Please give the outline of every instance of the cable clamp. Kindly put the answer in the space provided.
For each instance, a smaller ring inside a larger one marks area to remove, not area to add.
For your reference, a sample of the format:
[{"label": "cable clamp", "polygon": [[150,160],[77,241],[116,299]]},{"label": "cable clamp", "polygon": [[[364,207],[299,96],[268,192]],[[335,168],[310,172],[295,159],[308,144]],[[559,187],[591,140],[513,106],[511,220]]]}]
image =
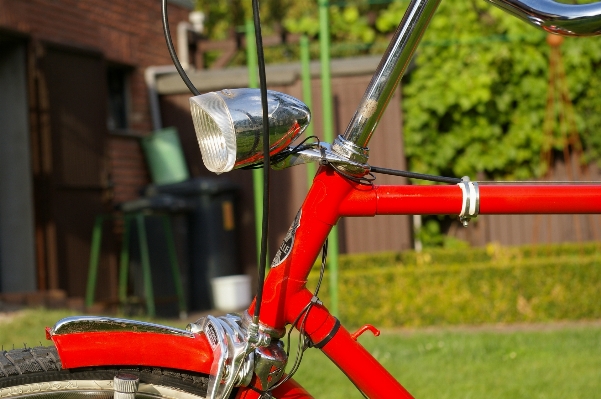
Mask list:
[{"label": "cable clamp", "polygon": [[326,148],[320,144],[323,144],[320,142],[319,141],[318,145],[320,153],[320,159],[319,163],[322,165],[327,165],[329,164],[329,160],[327,158]]},{"label": "cable clamp", "polygon": [[480,196],[478,183],[470,181],[469,177],[463,176],[461,182],[456,184],[461,188],[463,196],[461,213],[459,215],[459,219],[463,226],[467,227],[471,219],[478,216],[480,209]]}]

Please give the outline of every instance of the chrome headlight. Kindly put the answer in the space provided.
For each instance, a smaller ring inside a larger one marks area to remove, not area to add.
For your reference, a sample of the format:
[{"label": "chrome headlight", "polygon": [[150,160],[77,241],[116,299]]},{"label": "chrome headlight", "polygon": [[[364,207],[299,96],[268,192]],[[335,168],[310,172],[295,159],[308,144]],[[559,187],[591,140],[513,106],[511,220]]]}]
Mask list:
[{"label": "chrome headlight", "polygon": [[[259,162],[263,159],[262,110],[259,89],[232,89],[207,93],[190,99],[193,121],[204,164],[211,172],[220,173]],[[271,155],[277,154],[291,143],[298,135],[302,133],[310,121],[310,111],[304,103],[294,97],[274,91],[268,91],[269,138]]]}]

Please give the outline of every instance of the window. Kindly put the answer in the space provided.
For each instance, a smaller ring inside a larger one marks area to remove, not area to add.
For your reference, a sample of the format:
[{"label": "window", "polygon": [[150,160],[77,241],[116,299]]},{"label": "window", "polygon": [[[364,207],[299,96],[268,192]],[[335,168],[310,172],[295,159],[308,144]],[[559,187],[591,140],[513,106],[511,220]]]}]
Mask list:
[{"label": "window", "polygon": [[127,130],[129,127],[129,87],[128,82],[129,68],[111,66],[107,68],[107,88],[108,99],[107,110],[108,108],[107,125],[109,131]]}]

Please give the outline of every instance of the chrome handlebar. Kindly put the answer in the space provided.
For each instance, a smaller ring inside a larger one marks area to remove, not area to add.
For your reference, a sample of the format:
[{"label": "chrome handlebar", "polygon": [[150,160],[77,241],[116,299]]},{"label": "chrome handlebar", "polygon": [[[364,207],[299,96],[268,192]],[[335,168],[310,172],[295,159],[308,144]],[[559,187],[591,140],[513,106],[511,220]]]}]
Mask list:
[{"label": "chrome handlebar", "polygon": [[597,35],[601,34],[601,2],[586,4],[568,4],[558,3],[552,0],[488,0],[488,1],[511,14],[533,25],[541,28],[549,32],[569,36],[584,36]]}]

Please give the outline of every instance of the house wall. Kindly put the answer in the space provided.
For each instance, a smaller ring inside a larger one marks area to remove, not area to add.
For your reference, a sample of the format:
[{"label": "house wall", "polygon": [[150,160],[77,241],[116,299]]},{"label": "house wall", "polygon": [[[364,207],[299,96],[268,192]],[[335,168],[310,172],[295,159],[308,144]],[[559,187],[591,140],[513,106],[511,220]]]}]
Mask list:
[{"label": "house wall", "polygon": [[[171,64],[162,31],[160,2],[143,0],[86,1],[78,0],[0,0],[0,44],[8,37],[21,36],[25,55],[23,69],[27,80],[20,96],[25,99],[24,111],[30,127],[29,136],[20,137],[31,145],[31,172],[12,163],[12,168],[29,175],[33,183],[33,205],[35,209],[35,243],[28,244],[26,251],[36,256],[37,280],[31,289],[64,290],[70,296],[83,296],[85,289],[93,218],[100,212],[111,212],[116,204],[139,197],[139,190],[150,182],[138,140],[152,130],[144,72],[148,66]],[[127,129],[108,130],[106,113],[107,93],[107,72],[108,68],[119,68],[127,72]],[[105,239],[101,262],[98,297],[104,299],[116,297],[116,266],[115,245]],[[169,1],[170,30],[175,33],[178,22],[187,20],[190,9],[181,1]],[[75,64],[85,66],[85,70],[72,70]]]},{"label": "house wall", "polygon": [[28,135],[29,131],[27,107],[26,49],[23,41],[6,41],[0,43],[0,116],[0,292],[34,291],[36,287],[36,269],[34,253],[34,245],[31,161]]},{"label": "house wall", "polygon": [[[101,53],[107,64],[115,64],[130,68],[129,83],[129,132],[144,134],[152,130],[147,91],[144,79],[144,71],[148,66],[171,65],[171,60],[167,51],[162,31],[160,2],[151,2],[139,0],[84,1],[78,0],[0,0],[0,29],[26,34],[32,42],[40,43],[43,49],[44,43],[60,44],[69,47],[91,50]],[[115,203],[136,198],[140,186],[148,182],[144,163],[140,162],[141,154],[133,135],[108,135],[108,151],[112,172],[112,183]],[[177,23],[188,18],[189,8],[180,6],[186,2],[179,1],[175,5],[172,1],[168,8],[171,32],[176,32]],[[133,155],[132,161],[124,163],[121,157],[124,153]],[[104,96],[105,92],[97,95]]]}]

